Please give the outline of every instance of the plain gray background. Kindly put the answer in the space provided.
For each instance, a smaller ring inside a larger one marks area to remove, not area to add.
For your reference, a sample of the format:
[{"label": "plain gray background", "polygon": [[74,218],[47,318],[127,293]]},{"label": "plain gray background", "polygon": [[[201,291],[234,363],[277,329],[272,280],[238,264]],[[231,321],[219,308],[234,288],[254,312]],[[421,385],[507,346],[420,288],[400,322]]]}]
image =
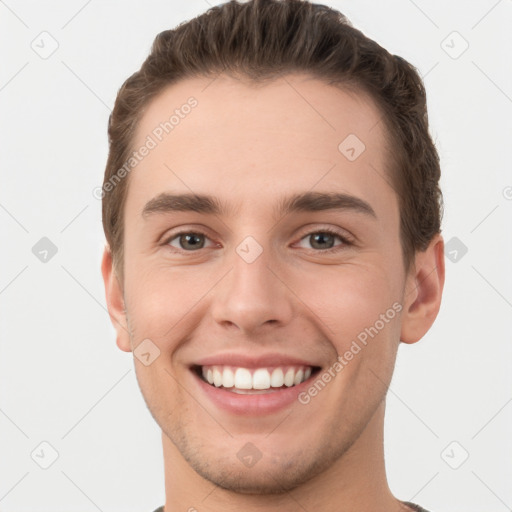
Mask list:
[{"label": "plain gray background", "polygon": [[[0,68],[1,150],[0,218],[2,233],[0,285],[0,504],[1,512],[150,511],[165,502],[160,432],[146,408],[135,378],[132,355],[118,350],[106,308],[99,264],[104,243],[99,202],[92,193],[101,184],[107,153],[106,123],[120,84],[141,65],[156,34],[193,17],[217,2],[64,0],[43,2],[0,0],[1,64]],[[389,50],[411,61],[424,77],[428,95],[431,129],[442,159],[442,185],[446,205],[442,232],[450,250],[446,262],[447,276],[441,312],[431,331],[419,343],[401,348],[389,394],[386,427],[386,460],[391,489],[399,499],[416,501],[433,512],[503,512],[512,508],[512,379],[511,375],[512,249],[512,59],[512,1],[339,1],[324,1],[346,14],[356,26]],[[56,249],[41,256],[47,237]]]}]

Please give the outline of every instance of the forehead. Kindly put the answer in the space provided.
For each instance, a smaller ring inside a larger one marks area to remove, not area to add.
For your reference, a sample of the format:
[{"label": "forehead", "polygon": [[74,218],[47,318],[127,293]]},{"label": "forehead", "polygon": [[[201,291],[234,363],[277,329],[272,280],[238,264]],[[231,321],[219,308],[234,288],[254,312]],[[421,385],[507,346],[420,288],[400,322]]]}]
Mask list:
[{"label": "forehead", "polygon": [[368,96],[343,90],[304,74],[289,74],[272,82],[257,85],[223,75],[213,78],[192,78],[169,86],[150,102],[140,119],[133,142],[135,152],[144,145],[152,147],[131,172],[127,204],[134,203],[139,212],[147,200],[164,191],[175,191],[193,193],[211,193],[240,206],[250,198],[255,206],[282,198],[282,191],[331,190],[350,192],[376,204],[376,209],[397,203],[386,172],[388,149],[380,112]]}]

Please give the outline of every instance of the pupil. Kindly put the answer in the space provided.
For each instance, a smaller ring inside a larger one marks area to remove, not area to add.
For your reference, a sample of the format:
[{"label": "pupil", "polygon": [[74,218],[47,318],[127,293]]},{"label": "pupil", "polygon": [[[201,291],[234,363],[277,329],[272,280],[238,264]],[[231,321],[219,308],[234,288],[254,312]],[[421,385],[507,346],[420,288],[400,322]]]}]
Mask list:
[{"label": "pupil", "polygon": [[[317,242],[319,238],[320,244],[320,248],[325,248],[325,245],[322,245],[322,242],[325,242],[325,238],[330,239],[332,243],[333,236],[328,233],[321,233],[313,235],[314,242],[312,245],[314,246]],[[332,244],[329,244],[328,248],[332,248]]]},{"label": "pupil", "polygon": [[[184,248],[188,243],[189,247],[195,248],[199,247],[201,249],[204,244],[201,240],[197,241],[201,235],[193,234],[187,234],[181,236],[180,243]],[[318,245],[322,248],[325,248],[325,242],[327,241],[329,248],[331,248],[334,237],[328,233],[318,233],[313,235],[312,234],[313,241],[312,246]],[[328,243],[330,240],[331,244]]]},{"label": "pupil", "polygon": [[181,240],[180,240],[182,247],[186,248],[187,244],[189,244],[189,246],[193,248],[198,248],[196,247],[201,246],[202,248],[201,239],[199,242],[195,242],[192,240],[196,239],[198,239],[200,235],[192,234],[181,235]]}]

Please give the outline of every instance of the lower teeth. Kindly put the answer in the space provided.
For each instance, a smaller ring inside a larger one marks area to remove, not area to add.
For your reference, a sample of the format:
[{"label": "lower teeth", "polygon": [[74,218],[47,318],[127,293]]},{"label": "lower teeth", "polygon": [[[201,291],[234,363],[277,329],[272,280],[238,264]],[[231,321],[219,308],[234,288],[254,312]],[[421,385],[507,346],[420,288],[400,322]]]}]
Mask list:
[{"label": "lower teeth", "polygon": [[[239,389],[234,387],[228,388],[221,386],[217,387],[212,384],[210,384],[213,387],[235,393],[240,394],[263,394],[275,392],[284,389],[288,389],[289,387],[283,385],[282,387],[277,388],[261,389],[263,390],[255,389]],[[291,388],[295,386],[290,386]]]},{"label": "lower teeth", "polygon": [[264,394],[274,392],[279,390],[282,388],[271,388],[262,390],[258,390],[254,389],[246,390],[234,388],[222,388],[225,389],[231,392],[239,394]]}]

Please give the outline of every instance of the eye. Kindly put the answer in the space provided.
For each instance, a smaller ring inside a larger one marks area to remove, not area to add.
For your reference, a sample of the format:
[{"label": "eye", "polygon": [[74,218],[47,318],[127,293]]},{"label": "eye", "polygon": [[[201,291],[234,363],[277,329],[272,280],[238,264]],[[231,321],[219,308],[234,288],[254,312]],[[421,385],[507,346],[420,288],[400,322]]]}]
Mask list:
[{"label": "eye", "polygon": [[187,252],[193,252],[197,250],[201,249],[205,247],[205,239],[209,239],[205,234],[200,232],[182,231],[183,232],[176,233],[166,240],[165,244],[180,250],[183,250]]},{"label": "eye", "polygon": [[[309,232],[300,239],[300,243],[309,242],[312,248],[318,250],[314,252],[335,252],[353,244],[346,236],[333,229],[329,228],[322,228],[324,229]],[[194,252],[207,247],[205,244],[209,239],[207,235],[201,232],[191,231],[181,231],[170,236],[163,244],[168,245],[180,251],[189,252]],[[212,242],[209,247],[215,247],[217,245]],[[334,245],[337,238],[341,243]]]},{"label": "eye", "polygon": [[[332,252],[342,250],[343,246],[349,246],[353,244],[344,236],[335,230],[329,228],[325,228],[320,230],[310,232],[305,236],[301,238],[301,242],[307,240],[314,249],[318,249],[323,252]],[[335,239],[339,239],[342,243],[334,246]]]}]

